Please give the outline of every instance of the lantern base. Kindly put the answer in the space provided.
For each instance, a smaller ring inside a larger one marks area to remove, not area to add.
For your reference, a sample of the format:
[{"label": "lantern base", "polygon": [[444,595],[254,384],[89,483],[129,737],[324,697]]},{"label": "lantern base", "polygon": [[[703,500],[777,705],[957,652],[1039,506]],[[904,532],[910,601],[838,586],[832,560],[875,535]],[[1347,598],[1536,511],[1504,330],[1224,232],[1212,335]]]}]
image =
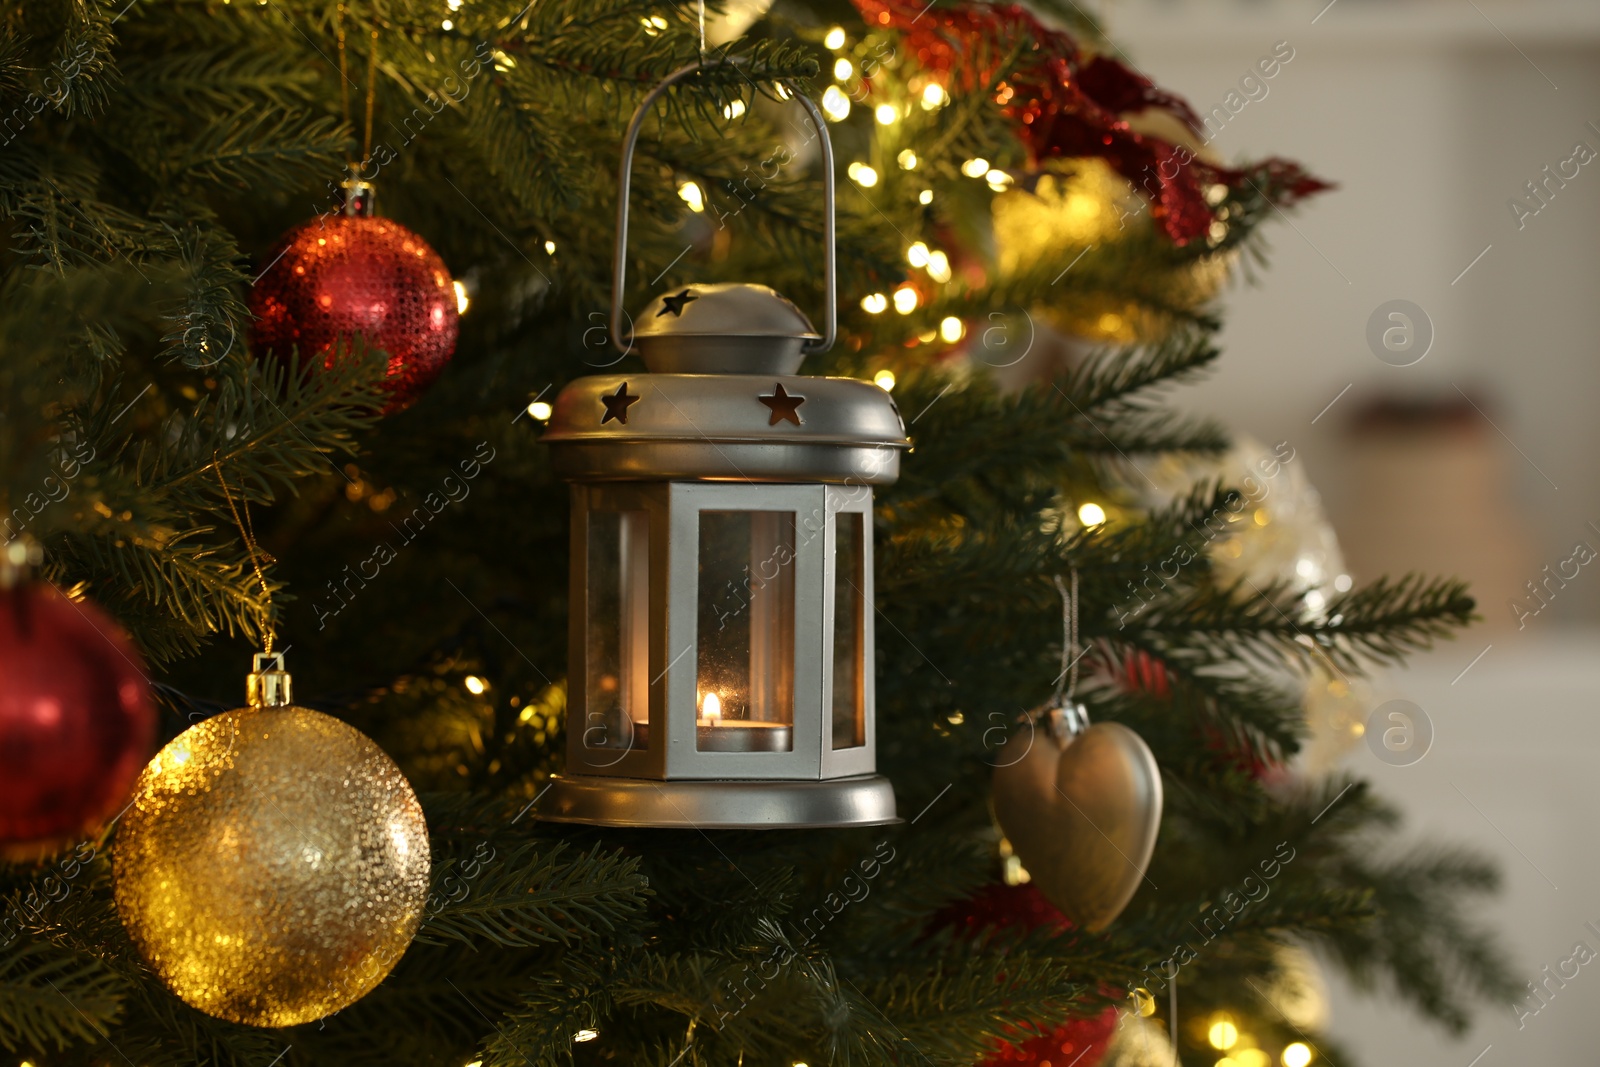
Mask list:
[{"label": "lantern base", "polygon": [[553,776],[537,804],[536,816],[544,821],[615,826],[703,829],[800,828],[883,825],[899,822],[890,780],[879,775],[805,781],[765,780],[655,780],[585,775]]}]

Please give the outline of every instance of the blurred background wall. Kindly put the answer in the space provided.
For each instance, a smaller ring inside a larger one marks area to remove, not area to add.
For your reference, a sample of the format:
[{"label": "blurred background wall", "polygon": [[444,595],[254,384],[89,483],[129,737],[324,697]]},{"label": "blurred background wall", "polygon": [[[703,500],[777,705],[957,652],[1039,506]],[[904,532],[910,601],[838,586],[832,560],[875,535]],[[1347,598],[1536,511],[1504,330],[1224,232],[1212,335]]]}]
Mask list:
[{"label": "blurred background wall", "polygon": [[[1418,569],[1470,577],[1486,621],[1408,670],[1378,680],[1373,698],[1413,700],[1433,721],[1433,748],[1413,766],[1388,766],[1360,745],[1345,761],[1401,804],[1418,839],[1465,841],[1500,858],[1508,892],[1485,918],[1501,928],[1527,981],[1569,957],[1577,940],[1600,952],[1600,864],[1591,834],[1600,788],[1600,568],[1572,563],[1577,543],[1600,547],[1600,158],[1579,164],[1578,144],[1600,153],[1600,4],[1523,0],[1126,0],[1092,7],[1144,73],[1208,113],[1282,40],[1295,57],[1220,129],[1212,145],[1226,157],[1288,155],[1341,186],[1275,230],[1270,270],[1229,292],[1221,369],[1183,399],[1263,441],[1291,441],[1323,496],[1357,579]],[[1584,973],[1520,1026],[1513,1006],[1483,1012],[1466,1038],[1453,1040],[1407,1016],[1393,990],[1369,999],[1333,982],[1333,1030],[1370,1065],[1594,1064],[1600,1061],[1600,973]],[[1369,319],[1389,301],[1410,300],[1432,324],[1432,346],[1378,356],[1368,338]]]},{"label": "blurred background wall", "polygon": [[[1507,202],[1515,197],[1537,205],[1524,186],[1570,158],[1578,141],[1600,151],[1600,4],[1515,0],[1127,0],[1098,9],[1138,67],[1207,112],[1279,41],[1288,41],[1296,57],[1214,137],[1213,146],[1229,159],[1276,153],[1298,159],[1341,186],[1275,231],[1271,270],[1231,294],[1222,370],[1187,398],[1265,440],[1287,439],[1306,450],[1359,578],[1379,571],[1474,566],[1490,623],[1517,625],[1508,603],[1545,564],[1568,558],[1578,538],[1600,539],[1585,523],[1600,520],[1600,420],[1594,416],[1600,388],[1600,159],[1585,167],[1520,227]],[[1434,325],[1431,351],[1413,366],[1394,366],[1376,359],[1366,340],[1368,319],[1379,306],[1397,298],[1420,305]],[[1382,462],[1366,456],[1352,422],[1379,398],[1439,409]],[[1539,621],[1600,619],[1600,580],[1561,589]],[[1450,437],[1459,477],[1475,479],[1486,496],[1393,474],[1443,472],[1430,444]],[[1447,409],[1464,404],[1459,387],[1494,425],[1452,424]],[[1435,505],[1431,514],[1404,514],[1408,492]],[[1492,529],[1453,529],[1446,521],[1491,522]],[[1441,503],[1484,511],[1439,514]]]}]

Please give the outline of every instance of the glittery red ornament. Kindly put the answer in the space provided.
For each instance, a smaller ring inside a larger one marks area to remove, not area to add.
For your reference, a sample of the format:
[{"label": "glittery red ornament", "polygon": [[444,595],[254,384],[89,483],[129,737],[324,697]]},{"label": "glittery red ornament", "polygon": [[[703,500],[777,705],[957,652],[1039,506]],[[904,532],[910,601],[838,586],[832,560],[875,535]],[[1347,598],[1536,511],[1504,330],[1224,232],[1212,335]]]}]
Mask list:
[{"label": "glittery red ornament", "polygon": [[254,344],[286,356],[294,345],[303,355],[324,354],[323,367],[331,361],[337,340],[359,336],[389,355],[386,385],[391,396],[388,412],[408,406],[441,374],[456,345],[459,314],[451,275],[438,254],[417,234],[388,218],[335,215],[313,220],[290,231],[267,256],[268,267],[251,290],[251,310],[255,315]]},{"label": "glittery red ornament", "polygon": [[156,725],[155,707],[138,652],[116,624],[91,603],[70,601],[45,583],[26,583],[0,591],[0,851],[18,855],[69,839],[119,811],[150,752]]}]

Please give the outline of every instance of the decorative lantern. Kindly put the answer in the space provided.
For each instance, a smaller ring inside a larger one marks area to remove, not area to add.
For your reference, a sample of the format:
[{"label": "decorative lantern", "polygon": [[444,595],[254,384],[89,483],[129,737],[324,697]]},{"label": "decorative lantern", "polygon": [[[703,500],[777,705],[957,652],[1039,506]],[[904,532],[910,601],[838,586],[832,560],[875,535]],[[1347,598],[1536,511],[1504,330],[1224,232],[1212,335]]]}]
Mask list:
[{"label": "decorative lantern", "polygon": [[[764,285],[691,285],[657,297],[644,311],[624,350],[638,350],[650,373],[587,377],[570,383],[557,398],[546,435],[557,474],[573,483],[568,765],[539,801],[539,817],[555,821],[637,826],[766,827],[865,825],[896,821],[892,788],[875,770],[871,486],[893,482],[907,441],[899,413],[884,390],[859,380],[796,376],[804,355],[829,349],[836,333],[832,153],[822,115],[802,96],[824,148],[826,330],[820,336],[796,306]],[[702,68],[675,72],[643,101],[630,124],[622,155],[611,335],[620,343],[631,159],[639,128],[666,87]]]}]

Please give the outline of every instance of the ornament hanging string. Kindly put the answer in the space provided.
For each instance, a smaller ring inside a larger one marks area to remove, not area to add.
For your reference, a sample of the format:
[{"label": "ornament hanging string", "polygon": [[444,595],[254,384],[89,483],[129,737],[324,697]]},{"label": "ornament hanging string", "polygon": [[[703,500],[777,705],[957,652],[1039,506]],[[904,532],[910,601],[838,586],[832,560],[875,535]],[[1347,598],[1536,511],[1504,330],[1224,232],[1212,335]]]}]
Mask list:
[{"label": "ornament hanging string", "polygon": [[378,28],[373,26],[370,36],[371,46],[369,56],[366,96],[363,147],[363,162],[370,161],[375,99],[375,83],[378,54]]},{"label": "ornament hanging string", "polygon": [[1178,1029],[1177,1019],[1178,1015],[1178,993],[1176,976],[1169,987],[1169,1037],[1173,1052],[1173,1067],[1180,1067],[1179,1058],[1177,1033]]},{"label": "ornament hanging string", "polygon": [[214,456],[212,467],[214,468],[234,521],[244,542],[255,575],[261,586],[265,605],[261,620],[265,654],[272,655],[275,641],[275,628],[273,624],[271,588],[265,577],[251,520],[249,514],[248,499],[244,503],[242,520],[239,507],[235,503],[218,459]]},{"label": "ornament hanging string", "polygon": [[349,78],[346,56],[346,39],[344,23],[345,4],[341,2],[337,5],[336,24],[336,37],[340,82],[342,115],[344,122],[348,125],[350,121]]},{"label": "ornament hanging string", "polygon": [[702,65],[706,63],[706,5],[705,0],[699,0],[698,13],[699,58]]},{"label": "ornament hanging string", "polygon": [[[375,82],[378,53],[378,30],[375,25],[370,32],[371,47],[369,57],[365,104],[362,161],[363,165],[370,160],[375,104]],[[337,6],[336,27],[336,36],[340,81],[342,115],[346,125],[351,122],[350,98],[349,89],[351,82],[349,75],[346,51],[346,35],[344,21],[346,5],[341,3]],[[350,170],[354,173],[355,165],[350,163]]]},{"label": "ornament hanging string", "polygon": [[1052,707],[1064,707],[1071,701],[1076,690],[1078,679],[1078,664],[1082,657],[1077,652],[1079,637],[1078,603],[1079,589],[1079,578],[1075,568],[1070,570],[1070,589],[1059,574],[1051,576],[1062,600],[1063,622],[1063,641],[1061,659],[1061,670],[1056,679],[1056,686],[1052,699]]}]

